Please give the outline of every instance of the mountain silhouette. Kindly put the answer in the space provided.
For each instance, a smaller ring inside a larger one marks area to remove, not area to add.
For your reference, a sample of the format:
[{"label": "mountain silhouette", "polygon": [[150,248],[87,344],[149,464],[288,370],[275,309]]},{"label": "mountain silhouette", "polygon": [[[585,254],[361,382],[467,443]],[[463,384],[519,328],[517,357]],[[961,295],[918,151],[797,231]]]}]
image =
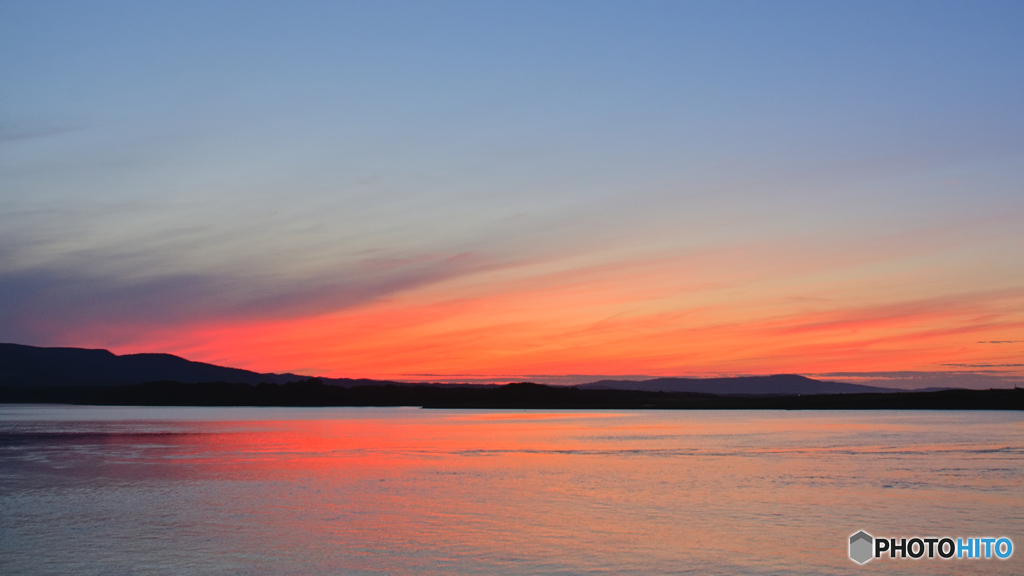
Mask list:
[{"label": "mountain silhouette", "polygon": [[[24,388],[127,385],[158,381],[186,383],[216,382],[246,384],[283,384],[311,379],[307,375],[264,373],[191,361],[171,354],[155,353],[116,355],[107,350],[97,349],[37,347],[17,344],[0,344],[0,387]],[[576,386],[584,390],[623,390],[653,392],[682,392],[725,395],[738,394],[772,395],[838,394],[896,392],[891,389],[835,382],[820,381],[797,375],[773,375],[724,378],[662,378],[642,381],[606,380]],[[320,377],[323,384],[345,387],[399,384],[390,381]]]},{"label": "mountain silhouette", "polygon": [[191,361],[169,354],[142,354],[116,355],[108,351],[73,348],[46,348],[0,343],[0,403],[25,403],[147,406],[417,406],[426,408],[579,409],[970,409],[1024,410],[1024,389],[905,391],[850,384],[819,381],[796,375],[753,376],[729,378],[659,378],[645,381],[605,380],[574,387],[546,385],[524,382],[503,385],[402,383],[375,380],[313,378],[292,374],[267,374]]},{"label": "mountain silhouette", "polygon": [[799,375],[781,374],[781,375],[716,378],[660,378],[642,381],[606,380],[580,385],[581,389],[604,389],[631,390],[653,392],[682,392],[725,395],[740,394],[764,395],[769,394],[799,395],[818,394],[842,394],[896,392],[900,390],[845,383],[816,380]]},{"label": "mountain silhouette", "polygon": [[5,343],[0,345],[0,386],[17,387],[85,386],[139,384],[145,382],[167,380],[185,383],[211,382],[215,381],[251,384],[266,383],[279,384],[309,378],[292,374],[267,374],[191,361],[169,354],[153,353],[118,355],[102,349],[62,348],[47,348]]}]

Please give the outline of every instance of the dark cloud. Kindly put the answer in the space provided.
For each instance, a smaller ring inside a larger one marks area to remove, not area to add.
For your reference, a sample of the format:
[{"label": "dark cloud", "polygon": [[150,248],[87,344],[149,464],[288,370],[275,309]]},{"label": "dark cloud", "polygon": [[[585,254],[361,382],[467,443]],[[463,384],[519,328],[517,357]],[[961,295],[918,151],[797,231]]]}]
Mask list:
[{"label": "dark cloud", "polygon": [[98,272],[111,268],[106,260],[78,261],[74,267],[51,267],[0,273],[0,341],[47,342],[57,339],[64,330],[95,325],[122,325],[128,331],[204,320],[261,319],[291,317],[328,312],[362,304],[407,290],[492,267],[479,256],[467,253],[455,255],[427,255],[414,258],[367,258],[339,266],[332,273],[300,277],[269,273],[265,276],[209,273],[176,273],[115,276]]},{"label": "dark cloud", "polygon": [[1024,363],[998,363],[994,364],[990,363],[973,364],[946,363],[941,366],[971,368],[987,368],[1010,367],[1024,367]]},{"label": "dark cloud", "polygon": [[1005,344],[1020,343],[1024,341],[1008,340],[994,340],[992,341],[978,341],[977,344]]},{"label": "dark cloud", "polygon": [[1024,384],[1024,377],[989,368],[958,371],[888,371],[866,372],[835,372],[805,375],[812,378],[825,379],[883,387],[909,389],[932,388],[971,388],[976,389],[999,388],[1010,388]]}]

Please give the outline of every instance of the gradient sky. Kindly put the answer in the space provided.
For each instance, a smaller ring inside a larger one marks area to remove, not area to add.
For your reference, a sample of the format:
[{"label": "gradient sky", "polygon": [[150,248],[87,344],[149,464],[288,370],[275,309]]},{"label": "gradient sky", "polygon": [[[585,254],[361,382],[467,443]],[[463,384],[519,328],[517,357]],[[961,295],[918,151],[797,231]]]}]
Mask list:
[{"label": "gradient sky", "polygon": [[1018,380],[1024,375],[1024,13],[1023,2],[569,2],[52,2],[0,0],[0,341],[38,345],[101,347],[120,353],[155,351],[260,371],[379,377],[600,374],[705,375],[791,372],[859,379],[937,374]]}]

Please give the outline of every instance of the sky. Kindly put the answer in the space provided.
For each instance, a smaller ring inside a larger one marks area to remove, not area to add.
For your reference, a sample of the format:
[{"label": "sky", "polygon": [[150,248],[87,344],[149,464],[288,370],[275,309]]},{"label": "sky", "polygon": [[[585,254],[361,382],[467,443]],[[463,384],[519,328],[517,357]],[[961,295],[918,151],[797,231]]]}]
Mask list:
[{"label": "sky", "polygon": [[591,1],[143,2],[0,1],[0,341],[34,345],[106,348],[118,353],[167,352],[202,361],[266,372],[411,379],[570,378],[574,375],[693,376],[794,373],[862,382],[959,382],[981,387],[1024,381],[1024,64],[1024,4],[1018,1],[706,2]]}]

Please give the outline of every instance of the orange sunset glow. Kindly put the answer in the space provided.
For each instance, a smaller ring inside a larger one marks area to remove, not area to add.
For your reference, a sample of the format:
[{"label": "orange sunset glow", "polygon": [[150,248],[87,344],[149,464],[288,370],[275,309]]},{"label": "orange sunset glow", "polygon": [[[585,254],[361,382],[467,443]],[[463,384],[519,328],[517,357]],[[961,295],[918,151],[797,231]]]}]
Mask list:
[{"label": "orange sunset glow", "polygon": [[410,291],[339,312],[276,320],[201,323],[180,333],[134,344],[140,348],[170,350],[192,358],[268,372],[285,365],[301,372],[330,376],[412,378],[533,374],[614,374],[687,375],[860,372],[911,370],[956,371],[993,365],[999,374],[1017,375],[1024,324],[1024,290],[1009,284],[978,292],[933,265],[912,262],[907,272],[897,268],[909,258],[812,253],[796,264],[764,250],[735,249],[678,257],[668,256],[642,261],[587,263],[565,270],[547,263],[513,266]]}]

